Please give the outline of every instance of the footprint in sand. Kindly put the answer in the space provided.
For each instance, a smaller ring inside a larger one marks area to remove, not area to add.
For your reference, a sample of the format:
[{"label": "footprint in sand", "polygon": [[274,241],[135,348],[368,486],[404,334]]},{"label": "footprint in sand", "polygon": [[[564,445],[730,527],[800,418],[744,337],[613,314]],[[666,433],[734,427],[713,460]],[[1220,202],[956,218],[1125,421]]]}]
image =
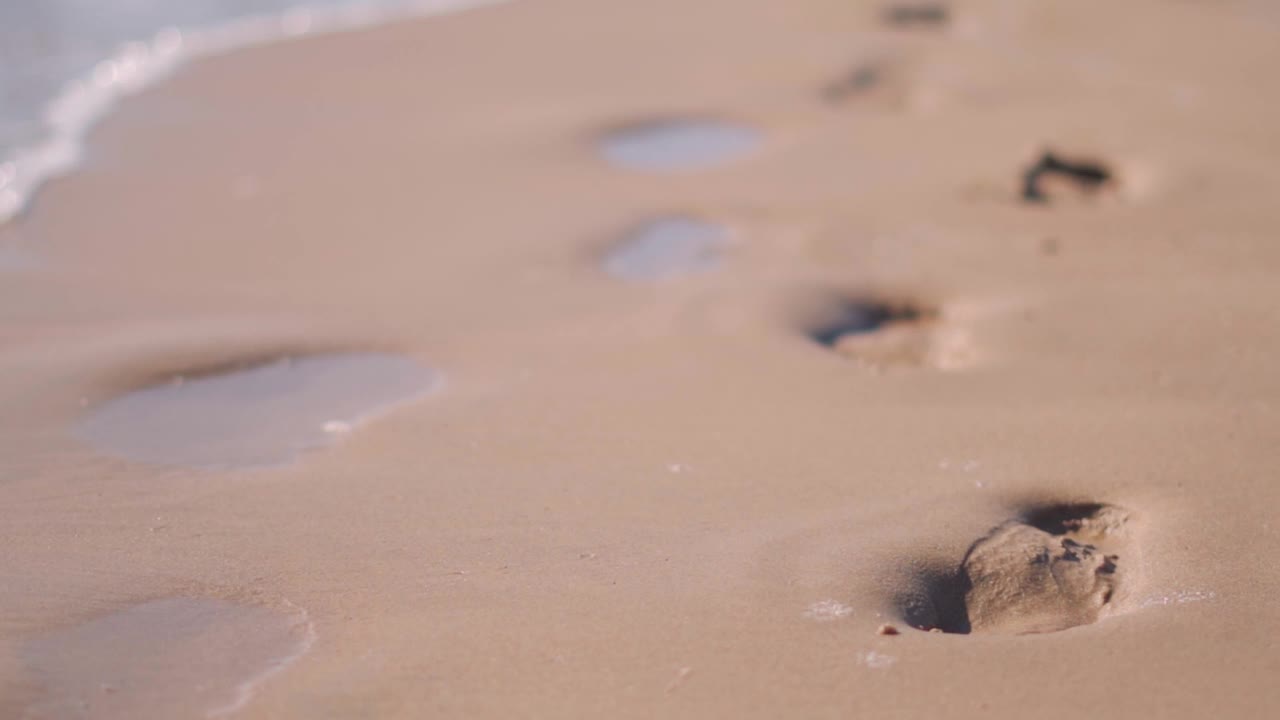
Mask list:
[{"label": "footprint in sand", "polygon": [[882,18],[885,24],[898,28],[938,28],[948,24],[950,17],[949,9],[944,3],[902,3],[890,5],[883,10]]},{"label": "footprint in sand", "polygon": [[907,609],[908,620],[921,629],[996,634],[1024,634],[1053,632],[1092,623],[1114,613],[1133,587],[1139,562],[1130,535],[1130,512],[1114,505],[1091,504],[1052,506],[1035,510],[999,526],[974,543],[969,549],[956,573],[938,576],[925,583],[929,599]]},{"label": "footprint in sand", "polygon": [[814,314],[804,331],[812,340],[861,365],[874,369],[885,369],[895,367],[929,367],[948,370],[964,367],[971,363],[973,353],[966,333],[961,329],[943,321],[938,311],[909,304],[869,299],[839,298],[828,302]]},{"label": "footprint in sand", "polygon": [[605,132],[598,140],[599,151],[606,161],[623,169],[650,172],[674,172],[706,169],[742,158],[757,148],[761,142],[761,132],[751,127],[724,120],[689,118],[648,121],[624,126]]},{"label": "footprint in sand", "polygon": [[668,216],[648,221],[631,230],[603,259],[603,267],[610,275],[624,280],[645,282],[656,281],[713,270],[721,263],[723,252],[730,241],[730,233],[724,226],[689,216]]},{"label": "footprint in sand", "polygon": [[823,87],[821,95],[829,103],[841,103],[856,97],[868,95],[884,84],[884,69],[874,64],[859,64]]},{"label": "footprint in sand", "polygon": [[287,463],[303,451],[328,445],[356,424],[433,391],[440,383],[438,374],[405,357],[373,353],[336,353],[288,358],[228,371],[198,374],[195,378],[177,374],[167,383],[152,385],[116,398],[91,411],[79,424],[78,434],[99,449],[134,461],[213,469],[269,466]]},{"label": "footprint in sand", "polygon": [[1115,175],[1107,165],[1098,161],[1085,159],[1067,159],[1051,151],[1045,151],[1036,162],[1029,166],[1023,173],[1021,195],[1023,200],[1030,203],[1048,203],[1054,198],[1072,197],[1092,198],[1116,185]]},{"label": "footprint in sand", "polygon": [[209,599],[183,597],[154,600],[30,640],[19,652],[40,696],[25,709],[24,720],[171,718],[202,718],[229,715],[247,704],[255,687],[305,653],[314,640],[314,632],[305,614],[295,609],[285,612]]}]

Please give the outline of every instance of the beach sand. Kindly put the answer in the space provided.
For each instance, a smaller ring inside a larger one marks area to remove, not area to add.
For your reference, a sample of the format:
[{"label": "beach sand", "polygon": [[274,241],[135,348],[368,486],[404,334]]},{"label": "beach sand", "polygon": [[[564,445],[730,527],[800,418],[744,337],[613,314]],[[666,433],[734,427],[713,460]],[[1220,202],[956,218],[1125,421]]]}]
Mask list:
[{"label": "beach sand", "polygon": [[[887,22],[880,5],[848,2],[530,0],[438,18],[251,49],[202,61],[128,102],[93,132],[83,168],[43,189],[25,216],[0,229],[0,247],[21,260],[0,271],[0,717],[116,717],[120,692],[163,717],[236,713],[236,718],[609,717],[1268,717],[1280,703],[1278,440],[1280,89],[1267,78],[1280,57],[1280,18],[1262,2],[954,2],[945,21]],[[119,397],[181,377],[277,358],[349,351],[399,355],[440,374],[439,386],[280,466],[207,469],[150,463],[93,443],[78,429]],[[1068,630],[1027,634],[985,620],[965,633],[965,552],[1002,523],[1022,523],[1028,544],[984,545],[1010,554],[1076,537],[1101,505],[1124,509],[1123,528],[1096,552],[1117,555],[1114,593],[1064,593]],[[759,146],[709,167],[647,170],[611,166],[597,142],[620,127],[681,118],[727,121],[759,131]],[[663,216],[695,217],[732,232],[711,267],[637,283],[605,272],[608,254],[639,224]],[[136,618],[171,606],[221,609],[195,623],[179,613],[165,664],[209,669],[213,700],[193,691],[184,705]],[[1024,173],[1046,153],[1105,166],[1112,178],[1095,189],[1046,176],[1044,202],[1023,199]],[[95,669],[103,626],[121,633],[120,688],[96,681]],[[205,632],[232,661],[195,664]],[[250,644],[227,638],[254,626],[270,630]],[[847,320],[853,338],[825,334]]]}]

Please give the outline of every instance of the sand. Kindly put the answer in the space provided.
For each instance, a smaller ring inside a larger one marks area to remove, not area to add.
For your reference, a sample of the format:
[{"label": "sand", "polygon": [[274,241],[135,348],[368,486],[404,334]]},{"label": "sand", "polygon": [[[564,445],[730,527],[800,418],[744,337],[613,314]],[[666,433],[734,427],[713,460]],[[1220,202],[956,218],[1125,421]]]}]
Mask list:
[{"label": "sand", "polygon": [[[1277,590],[1278,351],[1280,91],[1265,79],[1280,55],[1280,18],[1266,2],[954,2],[942,22],[887,20],[880,6],[832,0],[609,3],[533,0],[441,18],[248,50],[200,62],[126,104],[94,132],[83,169],[46,187],[20,221],[0,228],[0,292],[0,578],[0,717],[22,717],[92,686],[95,663],[51,662],[49,648],[99,653],[95,630],[163,602],[206,603],[277,629],[307,617],[308,647],[268,674],[244,675],[296,648],[283,641],[252,652],[221,643],[235,667],[217,685],[250,688],[235,718],[608,717],[1268,717],[1280,701]],[[110,403],[188,372],[336,351],[394,354],[448,378],[435,394],[394,408],[282,466],[212,470],[130,460],[94,447],[76,429]],[[1114,609],[1057,632],[963,632],[965,553],[995,529],[1094,504],[1128,512]],[[612,166],[596,143],[618,127],[675,118],[717,119],[758,130],[760,144],[721,164],[655,173]],[[735,243],[714,268],[653,283],[629,282],[605,272],[603,254],[639,222],[680,214],[730,227]],[[813,333],[849,304],[916,310],[829,343]],[[1105,163],[1110,179],[1093,185],[1057,172],[1024,199],[1025,174],[1049,152],[1068,162]],[[146,677],[156,644],[130,634],[125,677]],[[195,719],[229,706],[191,693],[174,705]],[[175,666],[209,651],[187,639],[164,649]],[[173,687],[163,673],[130,686],[133,699]],[[960,344],[960,362],[928,349]],[[84,716],[110,717],[90,696]]]}]

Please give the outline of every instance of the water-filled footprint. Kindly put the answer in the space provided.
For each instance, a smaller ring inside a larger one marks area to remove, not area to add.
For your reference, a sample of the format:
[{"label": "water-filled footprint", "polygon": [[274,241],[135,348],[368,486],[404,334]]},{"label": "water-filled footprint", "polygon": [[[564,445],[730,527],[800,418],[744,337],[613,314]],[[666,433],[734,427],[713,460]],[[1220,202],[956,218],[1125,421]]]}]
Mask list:
[{"label": "water-filled footprint", "polygon": [[646,222],[631,230],[603,259],[603,267],[610,275],[630,281],[655,281],[712,270],[720,264],[723,252],[731,237],[726,227],[688,216],[668,216]]},{"label": "water-filled footprint", "polygon": [[112,400],[93,410],[79,425],[79,434],[102,451],[143,462],[204,468],[254,467],[288,463],[304,450],[328,445],[353,425],[432,391],[441,383],[437,373],[405,357],[373,353],[337,353],[290,358],[190,379],[177,374],[173,381],[137,390]]},{"label": "water-filled footprint", "polygon": [[623,169],[652,172],[684,171],[706,169],[741,158],[757,148],[761,141],[761,132],[748,126],[722,120],[690,118],[657,120],[624,126],[604,133],[599,140],[599,151],[606,161]]},{"label": "water-filled footprint", "polygon": [[285,612],[204,598],[175,597],[150,601],[33,639],[21,650],[21,657],[39,688],[40,697],[25,710],[27,720],[90,718],[105,720],[162,717],[167,718],[214,717],[231,713],[247,703],[255,686],[306,652],[313,640],[313,632],[305,614],[295,609]]}]

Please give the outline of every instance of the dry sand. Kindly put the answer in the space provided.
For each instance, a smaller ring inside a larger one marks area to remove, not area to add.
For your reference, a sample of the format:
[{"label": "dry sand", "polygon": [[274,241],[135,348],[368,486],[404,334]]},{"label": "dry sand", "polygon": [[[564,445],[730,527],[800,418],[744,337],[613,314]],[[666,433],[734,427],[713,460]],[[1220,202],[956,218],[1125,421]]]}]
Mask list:
[{"label": "dry sand", "polygon": [[[85,168],[43,190],[28,215],[0,231],[9,264],[0,276],[0,717],[114,717],[112,708],[152,708],[129,717],[200,717],[225,710],[243,718],[602,717],[1271,717],[1280,701],[1278,567],[1280,282],[1280,87],[1269,79],[1280,58],[1280,17],[1267,2],[956,2],[943,26],[918,15],[887,26],[879,6],[846,0],[530,1],[443,18],[250,50],[202,62],[129,103],[94,132]],[[201,470],[129,460],[89,443],[75,428],[121,396],[199,370],[313,352],[393,352],[444,375],[440,388],[280,467]],[[1065,503],[1108,503],[1128,512],[1113,593],[1091,594],[1061,633],[925,632],[966,629],[965,551],[997,526],[1074,513]],[[593,146],[603,133],[634,123],[684,117],[731,120],[761,131],[758,150],[700,170],[645,172],[610,167]],[[711,270],[628,283],[604,271],[601,260],[637,224],[662,215],[697,217],[733,230]],[[1022,201],[1023,173],[1046,152],[1107,165],[1115,179],[1090,192],[1046,175],[1047,203]],[[103,637],[118,638],[117,687],[99,679]],[[173,667],[203,668],[209,682],[183,699]],[[158,661],[147,613],[176,638]],[[855,340],[821,336],[833,322],[857,316]],[[194,662],[214,651],[238,661]]]}]

